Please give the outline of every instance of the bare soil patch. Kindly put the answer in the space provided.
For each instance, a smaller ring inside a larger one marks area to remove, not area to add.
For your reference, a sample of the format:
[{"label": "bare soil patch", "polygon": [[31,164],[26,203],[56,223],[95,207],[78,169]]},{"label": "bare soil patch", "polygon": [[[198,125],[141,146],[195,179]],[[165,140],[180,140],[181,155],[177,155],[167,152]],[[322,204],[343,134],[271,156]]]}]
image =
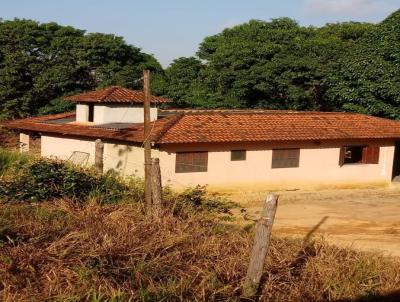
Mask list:
[{"label": "bare soil patch", "polygon": [[[316,237],[323,237],[330,242],[343,246],[350,246],[357,249],[380,251],[387,255],[400,256],[400,186],[393,185],[388,188],[321,190],[278,191],[280,198],[274,229],[275,235],[281,235],[299,237],[311,236]],[[257,218],[264,199],[268,191],[231,191],[226,196],[240,203],[247,210],[240,222],[245,223]]]}]

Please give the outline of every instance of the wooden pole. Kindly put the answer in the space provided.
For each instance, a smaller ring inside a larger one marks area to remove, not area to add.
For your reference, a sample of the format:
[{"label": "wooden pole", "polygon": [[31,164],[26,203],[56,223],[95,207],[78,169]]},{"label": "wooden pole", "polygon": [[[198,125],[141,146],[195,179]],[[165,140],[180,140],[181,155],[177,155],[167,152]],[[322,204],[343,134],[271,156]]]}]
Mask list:
[{"label": "wooden pole", "polygon": [[103,141],[102,143],[101,139],[97,139],[95,142],[95,168],[99,173],[103,173],[103,162],[104,146]]},{"label": "wooden pole", "polygon": [[278,203],[278,196],[273,194],[269,194],[263,207],[261,216],[256,225],[255,236],[255,240],[251,255],[246,277],[243,287],[243,296],[246,298],[251,298],[257,293],[263,270],[265,260],[268,250],[270,242],[272,228]]},{"label": "wooden pole", "polygon": [[154,210],[157,216],[160,213],[162,201],[162,189],[161,174],[159,162],[159,158],[152,158],[152,188],[152,199]]},{"label": "wooden pole", "polygon": [[145,169],[144,173],[145,179],[145,202],[148,213],[151,211],[152,204],[151,181],[151,156],[150,127],[150,70],[144,70],[143,77],[144,86],[143,84],[144,94],[144,153]]}]

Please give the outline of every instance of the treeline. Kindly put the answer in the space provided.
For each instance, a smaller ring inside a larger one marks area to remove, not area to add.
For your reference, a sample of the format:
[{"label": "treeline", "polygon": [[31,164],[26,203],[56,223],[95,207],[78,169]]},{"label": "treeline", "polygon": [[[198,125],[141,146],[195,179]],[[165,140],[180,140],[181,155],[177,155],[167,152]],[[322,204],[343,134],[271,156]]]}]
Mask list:
[{"label": "treeline", "polygon": [[146,67],[152,70],[152,92],[174,99],[173,107],[214,108],[259,108],[336,111],[353,111],[385,117],[400,119],[400,10],[379,24],[349,22],[345,23],[328,24],[322,27],[305,27],[288,18],[275,19],[269,22],[253,20],[204,39],[194,57],[176,59],[170,66],[163,70],[155,58],[124,42],[122,38],[103,34],[87,34],[83,31],[53,23],[45,24],[24,20],[0,21],[0,110],[3,116],[14,117],[65,110],[68,104],[59,100],[62,95],[109,85],[121,85],[132,88],[140,88],[141,70]]},{"label": "treeline", "polygon": [[218,107],[345,111],[353,111],[385,117],[400,119],[400,10],[379,24],[359,23],[352,22],[346,23],[328,24],[319,28],[302,26],[287,17],[268,22],[255,20],[225,30],[221,33],[207,38],[201,44],[197,53],[198,58],[178,58],[165,71],[167,83],[164,93],[175,100],[177,106],[184,107],[188,106],[214,108]]},{"label": "treeline", "polygon": [[61,96],[76,92],[95,89],[97,87],[112,85],[120,85],[133,88],[141,88],[140,78],[144,68],[148,68],[158,74],[163,74],[162,67],[154,57],[142,52],[139,48],[126,44],[122,38],[113,35],[97,33],[89,34],[69,26],[62,26],[55,23],[49,23],[41,24],[34,21],[16,19],[12,21],[0,21],[0,118],[10,118],[64,111],[70,109],[71,104],[60,100]]}]

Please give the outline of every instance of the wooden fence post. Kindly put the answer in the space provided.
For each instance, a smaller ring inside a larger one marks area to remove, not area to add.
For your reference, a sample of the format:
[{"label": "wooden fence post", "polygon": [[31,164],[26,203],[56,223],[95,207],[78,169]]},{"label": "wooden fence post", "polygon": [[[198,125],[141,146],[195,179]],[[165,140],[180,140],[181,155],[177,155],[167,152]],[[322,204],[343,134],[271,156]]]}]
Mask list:
[{"label": "wooden fence post", "polygon": [[264,204],[261,216],[256,225],[255,234],[255,240],[251,255],[246,277],[243,287],[243,297],[247,298],[251,298],[257,293],[263,270],[265,260],[268,250],[270,242],[272,227],[273,225],[278,202],[278,196],[273,194],[269,194]]},{"label": "wooden fence post", "polygon": [[155,212],[159,213],[160,209],[161,209],[162,197],[162,191],[161,172],[159,162],[159,158],[152,158],[152,168],[151,172],[152,178],[151,177],[152,186],[151,190],[152,194],[152,201]]},{"label": "wooden fence post", "polygon": [[100,138],[95,141],[95,169],[100,173],[104,172],[103,171],[103,163],[104,145]]}]

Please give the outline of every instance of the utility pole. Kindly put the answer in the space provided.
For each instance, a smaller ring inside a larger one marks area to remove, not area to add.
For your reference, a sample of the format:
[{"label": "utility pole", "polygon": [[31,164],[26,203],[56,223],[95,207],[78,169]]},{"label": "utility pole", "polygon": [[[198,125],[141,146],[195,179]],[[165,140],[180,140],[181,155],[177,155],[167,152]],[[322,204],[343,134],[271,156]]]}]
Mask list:
[{"label": "utility pole", "polygon": [[144,153],[145,169],[144,173],[145,181],[145,199],[146,209],[149,214],[151,212],[152,204],[151,179],[151,172],[152,168],[151,157],[150,124],[150,70],[144,70],[143,75],[144,102]]}]

